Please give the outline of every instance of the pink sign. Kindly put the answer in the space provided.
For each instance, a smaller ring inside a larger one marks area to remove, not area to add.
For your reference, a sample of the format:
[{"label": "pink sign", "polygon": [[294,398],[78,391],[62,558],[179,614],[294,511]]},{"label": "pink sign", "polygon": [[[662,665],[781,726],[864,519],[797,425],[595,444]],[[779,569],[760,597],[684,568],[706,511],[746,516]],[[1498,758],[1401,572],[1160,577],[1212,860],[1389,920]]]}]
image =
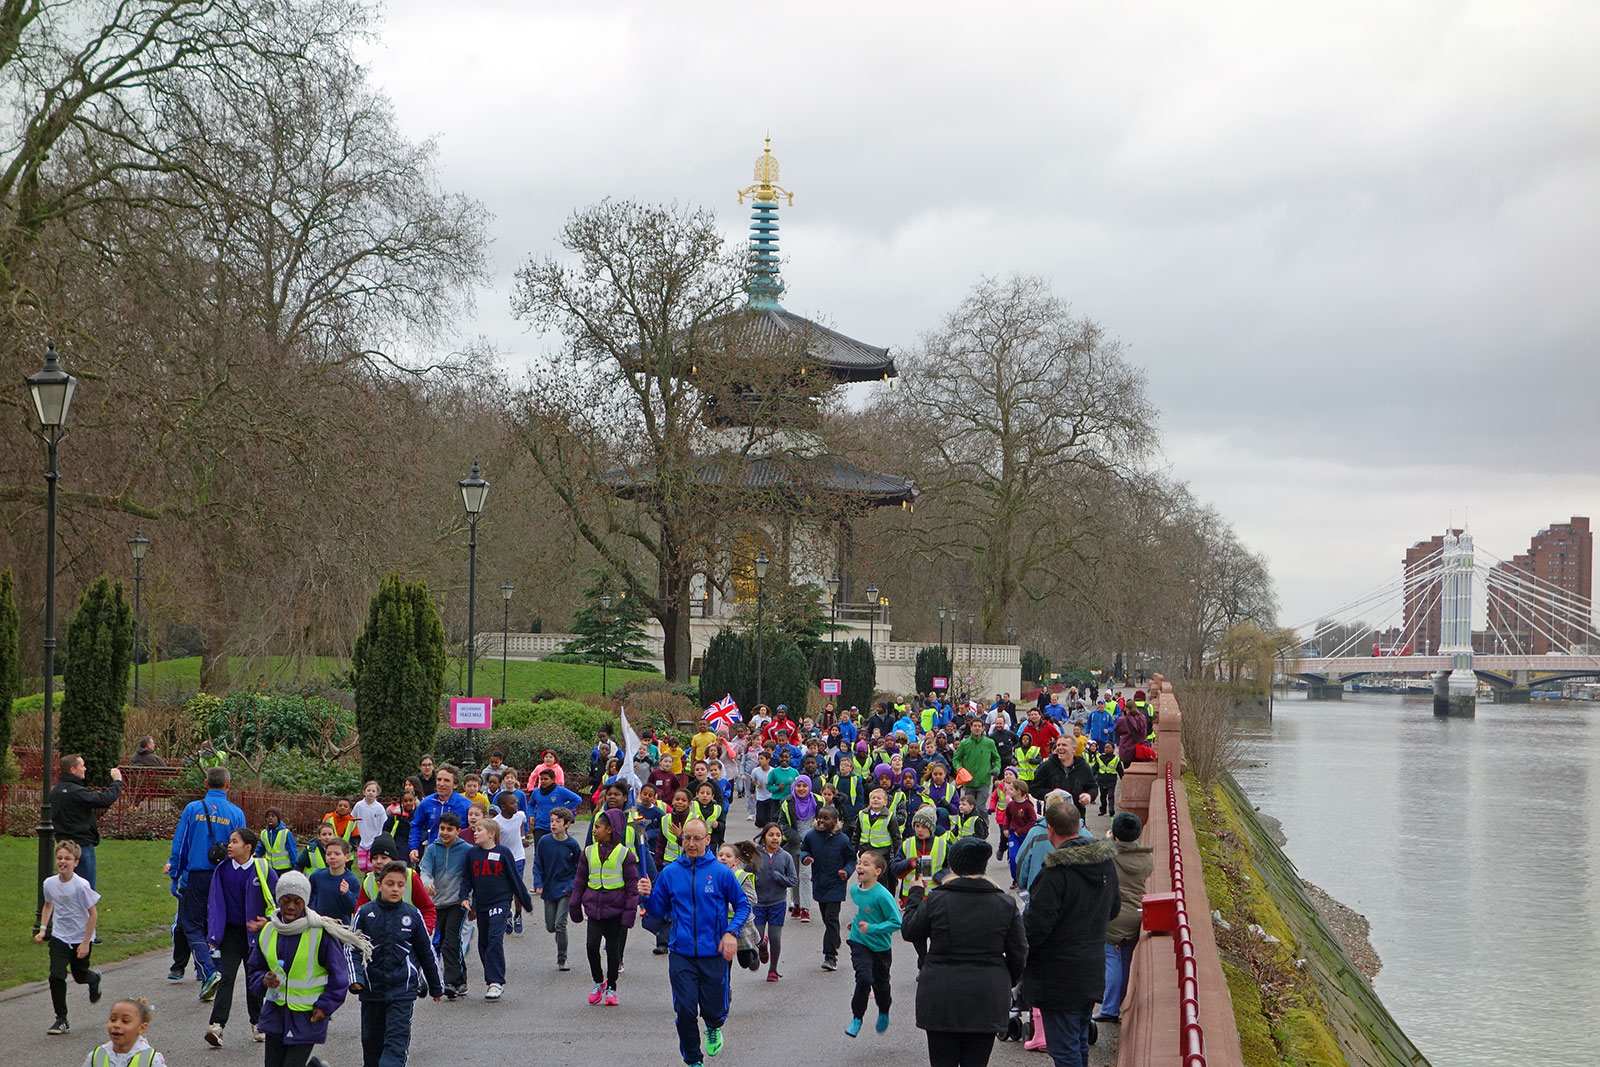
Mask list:
[{"label": "pink sign", "polygon": [[487,729],[492,727],[492,699],[476,697],[453,697],[449,702],[450,725],[457,728],[476,728]]},{"label": "pink sign", "polygon": [[936,690],[944,690],[948,688],[948,677],[934,677],[932,680],[932,687]]},{"label": "pink sign", "polygon": [[823,695],[834,696],[839,696],[842,692],[842,679],[828,679],[826,678],[821,680],[821,691]]}]

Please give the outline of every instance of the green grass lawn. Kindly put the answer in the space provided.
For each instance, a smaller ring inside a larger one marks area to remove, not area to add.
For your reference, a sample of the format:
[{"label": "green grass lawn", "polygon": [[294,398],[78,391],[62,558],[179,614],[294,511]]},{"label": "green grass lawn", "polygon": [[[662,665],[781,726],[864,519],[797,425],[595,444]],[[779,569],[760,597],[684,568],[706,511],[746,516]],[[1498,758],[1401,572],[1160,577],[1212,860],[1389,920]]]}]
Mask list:
[{"label": "green grass lawn", "polygon": [[[526,698],[546,688],[576,695],[601,693],[602,668],[594,665],[510,660],[505,667],[505,690],[509,699]],[[302,658],[270,657],[251,659],[236,656],[229,663],[230,683],[235,687],[258,683],[286,683],[343,672],[348,668],[348,661],[331,657]],[[141,699],[173,699],[199,690],[200,657],[189,657],[141,665]],[[481,658],[476,662],[474,685],[477,695],[499,696],[502,689],[502,666],[499,658]],[[607,692],[629,681],[663,677],[655,672],[628,671],[609,666],[603,673]],[[446,689],[453,692],[464,688],[465,669],[460,660],[452,658],[446,669]]]},{"label": "green grass lawn", "polygon": [[[111,962],[170,945],[170,927],[176,902],[168,890],[169,882],[161,869],[171,849],[168,841],[105,841],[97,848],[98,880],[101,893],[98,933],[104,943],[94,947],[92,962]],[[0,915],[8,917],[0,926],[0,989],[48,977],[48,949],[32,940],[38,882],[35,878],[38,852],[36,838],[0,837]]]}]

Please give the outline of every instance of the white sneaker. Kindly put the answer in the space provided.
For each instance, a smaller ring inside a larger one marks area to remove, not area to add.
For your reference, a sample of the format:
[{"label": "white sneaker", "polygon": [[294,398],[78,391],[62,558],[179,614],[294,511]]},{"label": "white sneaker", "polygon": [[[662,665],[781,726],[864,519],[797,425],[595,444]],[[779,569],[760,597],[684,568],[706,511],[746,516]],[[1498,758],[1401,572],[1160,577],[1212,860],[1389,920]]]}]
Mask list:
[{"label": "white sneaker", "polygon": [[266,1035],[257,1028],[252,1026],[252,1032],[253,1038],[256,1043],[264,1043]]},{"label": "white sneaker", "polygon": [[209,1025],[204,1034],[204,1038],[207,1043],[213,1047],[220,1048],[223,1043],[223,1037],[224,1029],[222,1025],[218,1023],[214,1023]]},{"label": "white sneaker", "polygon": [[503,985],[496,983],[492,983],[488,985],[485,995],[485,1000],[497,1000],[501,998],[503,991]]}]

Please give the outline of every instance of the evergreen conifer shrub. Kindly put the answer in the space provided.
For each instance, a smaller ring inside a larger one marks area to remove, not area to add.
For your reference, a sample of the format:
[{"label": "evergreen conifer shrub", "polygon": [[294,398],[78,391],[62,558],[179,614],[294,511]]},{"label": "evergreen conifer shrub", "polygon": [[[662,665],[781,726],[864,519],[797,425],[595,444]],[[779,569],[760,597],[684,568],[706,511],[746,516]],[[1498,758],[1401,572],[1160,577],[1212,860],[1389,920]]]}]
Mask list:
[{"label": "evergreen conifer shrub", "polygon": [[94,784],[109,781],[109,770],[119,763],[127,695],[133,654],[133,617],[121,587],[102,575],[85,591],[67,628],[61,656],[63,683],[59,737],[60,754],[81,754],[86,764],[86,780]]},{"label": "evergreen conifer shrub", "polygon": [[352,671],[357,727],[361,743],[363,777],[377,780],[385,794],[399,793],[403,779],[414,770],[420,756],[431,748],[439,727],[447,656],[444,629],[424,582],[409,583],[393,572],[384,578],[370,605],[367,625],[353,647]]}]

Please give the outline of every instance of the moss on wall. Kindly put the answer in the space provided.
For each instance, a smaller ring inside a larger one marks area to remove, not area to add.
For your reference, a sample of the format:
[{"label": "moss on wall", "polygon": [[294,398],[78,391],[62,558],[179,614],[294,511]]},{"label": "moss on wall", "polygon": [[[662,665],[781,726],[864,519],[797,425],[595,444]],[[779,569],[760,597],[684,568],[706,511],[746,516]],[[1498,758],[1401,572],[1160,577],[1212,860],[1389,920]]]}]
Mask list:
[{"label": "moss on wall", "polygon": [[1300,1067],[1339,1067],[1344,1064],[1425,1067],[1427,1062],[1398,1027],[1316,912],[1291,864],[1257,820],[1252,808],[1232,778],[1207,793],[1188,775],[1185,779],[1209,897],[1224,921],[1216,930],[1247,1067],[1285,1064]]}]

